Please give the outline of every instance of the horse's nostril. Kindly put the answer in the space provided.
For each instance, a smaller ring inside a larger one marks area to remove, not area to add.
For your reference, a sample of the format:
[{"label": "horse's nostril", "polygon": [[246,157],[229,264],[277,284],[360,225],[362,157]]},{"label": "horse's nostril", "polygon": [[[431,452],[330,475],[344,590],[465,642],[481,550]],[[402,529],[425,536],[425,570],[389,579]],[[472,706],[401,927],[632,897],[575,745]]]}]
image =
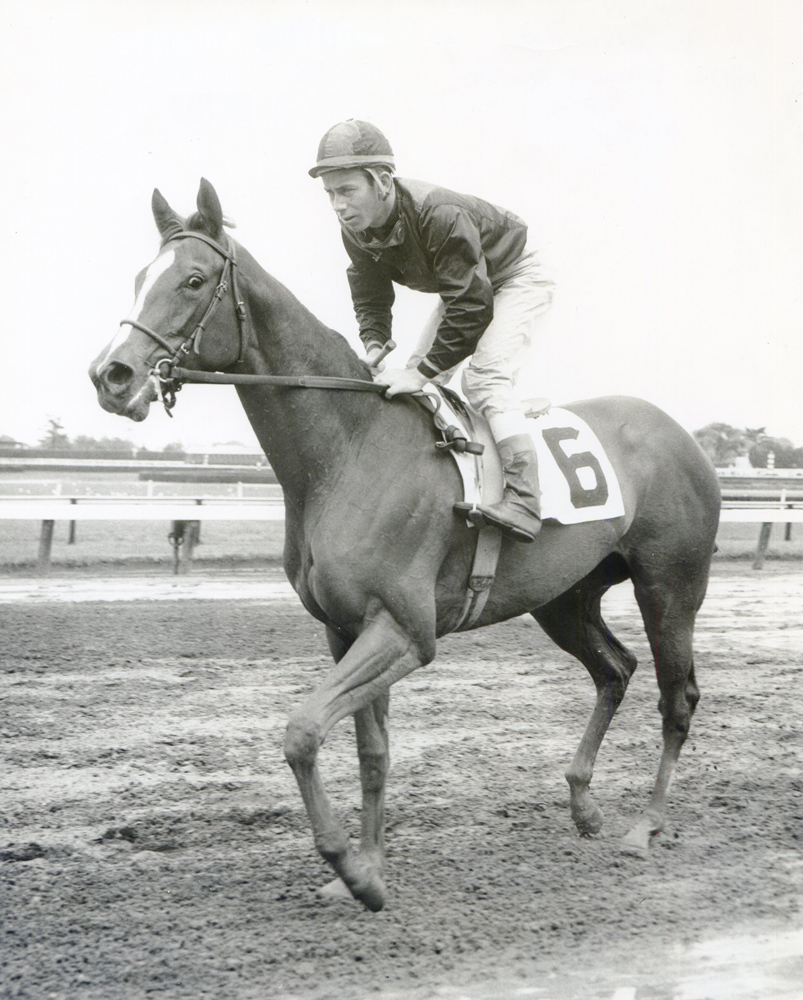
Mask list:
[{"label": "horse's nostril", "polygon": [[133,369],[121,362],[111,362],[104,370],[102,374],[104,380],[109,386],[119,387],[123,386],[130,382],[133,377]]}]

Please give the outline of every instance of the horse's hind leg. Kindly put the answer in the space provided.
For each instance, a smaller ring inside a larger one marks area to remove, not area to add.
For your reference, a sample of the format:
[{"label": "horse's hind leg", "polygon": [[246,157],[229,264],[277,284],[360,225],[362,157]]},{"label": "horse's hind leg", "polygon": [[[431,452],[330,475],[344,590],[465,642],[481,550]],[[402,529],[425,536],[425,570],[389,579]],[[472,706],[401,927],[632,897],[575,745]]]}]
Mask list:
[{"label": "horse's hind leg", "polygon": [[601,829],[603,820],[601,811],[592,798],[589,788],[598,751],[613,716],[622,700],[637,663],[635,656],[612,635],[601,617],[600,602],[608,588],[628,578],[628,568],[620,556],[609,556],[588,575],[556,599],[534,611],[533,615],[544,630],[555,643],[581,661],[589,672],[596,687],[596,703],[575,756],[566,773],[570,789],[571,815],[581,834],[595,834]]},{"label": "horse's hind leg", "polygon": [[634,569],[633,576],[635,593],[642,615],[653,655],[660,694],[659,708],[663,721],[663,750],[655,785],[646,811],[625,838],[626,846],[647,850],[651,836],[662,831],[665,819],[667,797],[681,750],[689,731],[691,718],[700,697],[694,674],[692,641],[695,617],[705,595],[708,573],[707,565],[696,574],[688,566],[673,567],[666,579],[657,580],[655,570]]}]

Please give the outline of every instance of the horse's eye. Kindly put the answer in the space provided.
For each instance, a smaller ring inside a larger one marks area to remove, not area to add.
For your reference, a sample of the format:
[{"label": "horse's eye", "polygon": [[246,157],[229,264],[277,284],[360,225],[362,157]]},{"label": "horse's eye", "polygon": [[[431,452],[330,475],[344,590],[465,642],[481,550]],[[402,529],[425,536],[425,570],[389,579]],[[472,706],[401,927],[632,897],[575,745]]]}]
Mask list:
[{"label": "horse's eye", "polygon": [[194,289],[200,288],[203,284],[204,280],[201,276],[197,275],[192,275],[188,280],[188,286]]}]

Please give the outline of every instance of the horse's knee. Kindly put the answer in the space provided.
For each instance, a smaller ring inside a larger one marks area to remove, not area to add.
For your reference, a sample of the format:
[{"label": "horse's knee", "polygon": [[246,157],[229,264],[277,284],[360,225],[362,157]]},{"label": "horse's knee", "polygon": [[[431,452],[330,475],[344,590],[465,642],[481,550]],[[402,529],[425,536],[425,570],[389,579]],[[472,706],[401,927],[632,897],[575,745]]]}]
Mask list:
[{"label": "horse's knee", "polygon": [[312,720],[301,715],[296,715],[290,719],[287,726],[284,745],[285,758],[292,769],[311,766],[323,741],[318,725]]}]

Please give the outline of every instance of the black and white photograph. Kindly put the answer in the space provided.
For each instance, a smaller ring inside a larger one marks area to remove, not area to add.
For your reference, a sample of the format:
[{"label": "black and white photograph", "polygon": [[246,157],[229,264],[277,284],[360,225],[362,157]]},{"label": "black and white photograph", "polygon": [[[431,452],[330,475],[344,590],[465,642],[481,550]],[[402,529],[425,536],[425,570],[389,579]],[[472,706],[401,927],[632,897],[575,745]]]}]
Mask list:
[{"label": "black and white photograph", "polygon": [[803,996],[803,687],[803,3],[787,0],[415,0],[393,6],[361,0],[5,0],[0,6],[3,292],[0,387],[0,999],[29,1000],[796,1000]]}]

